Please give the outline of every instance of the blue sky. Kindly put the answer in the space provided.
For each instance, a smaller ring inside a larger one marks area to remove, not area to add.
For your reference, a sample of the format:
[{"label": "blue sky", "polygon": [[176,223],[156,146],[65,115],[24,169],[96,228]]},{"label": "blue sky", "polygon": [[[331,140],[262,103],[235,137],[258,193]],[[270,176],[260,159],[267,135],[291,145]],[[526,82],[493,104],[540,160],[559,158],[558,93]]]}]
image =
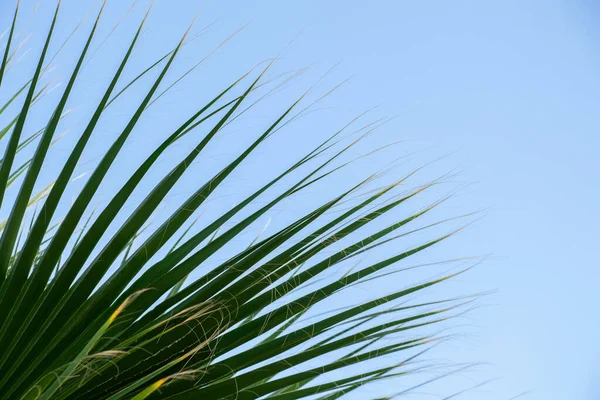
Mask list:
[{"label": "blue sky", "polygon": [[[560,1],[339,1],[278,1],[272,0],[228,1],[158,0],[139,50],[140,65],[169,49],[194,16],[201,9],[196,29],[211,24],[190,49],[182,54],[180,72],[207,54],[218,42],[243,25],[250,24],[156,106],[154,120],[145,121],[140,129],[154,127],[180,114],[173,107],[178,95],[192,102],[199,87],[214,91],[259,62],[280,53],[293,38],[293,44],[283,52],[279,71],[311,66],[311,75],[290,89],[293,96],[335,65],[319,90],[353,77],[305,123],[325,132],[376,104],[375,117],[396,116],[378,135],[379,142],[407,141],[391,157],[415,153],[411,160],[415,164],[446,155],[431,176],[456,167],[464,170],[457,185],[467,185],[446,209],[449,214],[486,208],[485,217],[448,244],[434,250],[431,259],[492,254],[488,260],[455,284],[453,290],[463,293],[498,290],[468,317],[468,337],[444,350],[444,358],[489,362],[468,379],[440,384],[434,389],[445,393],[492,377],[499,380],[459,398],[468,399],[506,399],[531,389],[523,399],[592,399],[599,395],[600,347],[597,343],[598,266],[596,248],[600,226],[598,170],[600,85],[599,31],[595,25],[600,11],[592,0]],[[282,162],[288,147],[301,146],[305,137],[313,138],[317,133],[302,131],[304,122],[293,128],[294,139],[279,140],[260,155]],[[99,61],[108,56],[99,51],[84,82],[93,88],[102,86],[110,72],[102,72]],[[65,19],[75,23],[94,2],[65,0]],[[133,137],[131,157],[123,161],[124,168],[137,162],[135,152],[151,148],[161,137]],[[244,171],[232,193],[257,174],[268,162],[259,157]],[[243,121],[249,126],[259,125],[273,115],[260,108],[255,117]],[[107,13],[115,22],[127,7],[110,1]],[[82,90],[72,125],[77,130],[77,113],[86,114],[86,92]],[[6,27],[12,5],[4,1],[0,7],[1,22]],[[215,152],[217,162],[236,152],[229,147]],[[46,26],[31,24],[32,37],[39,39]],[[117,114],[125,118],[130,104],[120,104]],[[417,398],[442,398],[433,390]],[[231,146],[231,131],[220,145]],[[184,197],[175,195],[169,199],[175,204]],[[57,151],[68,151],[69,139]],[[92,164],[99,154],[91,153],[88,160]],[[71,27],[57,33],[64,37]],[[222,74],[219,84],[213,81]]]}]

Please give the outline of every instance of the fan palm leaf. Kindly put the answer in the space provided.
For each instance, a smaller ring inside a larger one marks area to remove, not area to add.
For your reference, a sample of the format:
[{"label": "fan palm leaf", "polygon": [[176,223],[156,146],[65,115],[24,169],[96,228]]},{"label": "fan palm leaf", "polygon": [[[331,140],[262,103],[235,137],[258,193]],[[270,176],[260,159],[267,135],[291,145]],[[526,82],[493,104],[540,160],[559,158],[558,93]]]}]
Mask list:
[{"label": "fan palm leaf", "polygon": [[[290,103],[238,156],[200,185],[157,227],[150,219],[198,158],[206,157],[208,144],[231,122],[254,106],[250,98],[268,83],[265,77],[275,61],[250,71],[230,84],[171,131],[98,212],[90,212],[102,183],[108,179],[129,138],[153,102],[165,92],[158,92],[187,39],[189,27],[174,48],[129,81],[123,79],[151,10],[142,19],[94,111],[50,185],[36,192],[40,175],[91,49],[106,3],[101,5],[65,86],[51,114],[40,130],[27,134],[31,111],[49,86],[42,84],[61,8],[58,2],[32,76],[7,98],[0,111],[8,120],[0,135],[6,144],[0,167],[0,205],[8,216],[1,226],[0,249],[0,399],[256,399],[297,399],[319,395],[328,400],[340,397],[368,383],[410,375],[422,368],[414,362],[437,337],[421,330],[447,320],[467,299],[455,299],[399,305],[414,294],[449,280],[461,272],[453,272],[323,314],[311,312],[341,292],[389,274],[398,264],[450,237],[457,231],[445,232],[382,260],[369,259],[369,266],[347,270],[347,262],[378,247],[438,224],[409,228],[446,199],[439,200],[396,221],[389,215],[445,178],[405,191],[399,189],[417,170],[392,183],[373,189],[378,173],[350,183],[348,188],[271,234],[258,236],[246,249],[227,251],[228,247],[269,212],[289,198],[336,177],[336,173],[348,165],[343,156],[375,127],[367,126],[362,137],[344,146],[341,128],[292,165],[213,220],[196,217],[197,212],[264,142],[305,110],[296,110],[310,91]],[[157,73],[125,125],[95,167],[63,215],[66,191],[101,119],[110,117],[108,107],[150,71]],[[173,144],[202,127],[206,132],[182,159],[157,182],[124,221],[118,217],[134,193]],[[17,4],[0,66],[0,91],[6,85],[20,12]],[[359,369],[359,364],[391,356],[393,364]],[[18,153],[35,145],[35,152],[23,163],[15,168]],[[19,188],[14,200],[6,192],[18,182]],[[340,265],[346,272],[339,277],[329,273]],[[228,253],[226,260],[215,264],[214,255]],[[20,110],[11,115],[12,107],[20,101]],[[373,221],[385,221],[384,228]]]}]

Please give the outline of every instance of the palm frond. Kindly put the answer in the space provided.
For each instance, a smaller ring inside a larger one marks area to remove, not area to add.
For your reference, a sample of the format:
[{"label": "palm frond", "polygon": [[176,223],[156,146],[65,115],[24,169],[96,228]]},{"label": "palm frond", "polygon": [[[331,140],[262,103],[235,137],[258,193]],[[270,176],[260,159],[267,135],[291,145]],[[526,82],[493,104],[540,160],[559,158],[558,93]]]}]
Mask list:
[{"label": "palm frond", "polygon": [[[102,2],[66,84],[42,129],[28,133],[34,107],[48,88],[43,75],[55,56],[47,58],[57,24],[62,24],[58,1],[32,76],[7,92],[0,116],[7,119],[0,136],[6,143],[0,166],[0,205],[8,216],[0,226],[0,400],[29,399],[248,399],[339,398],[366,384],[391,379],[403,379],[424,368],[415,363],[439,337],[427,330],[455,316],[470,298],[413,302],[413,296],[462,274],[467,268],[411,284],[399,283],[393,293],[377,293],[373,299],[349,297],[342,308],[325,307],[333,298],[384,278],[393,280],[405,270],[396,267],[459,232],[454,227],[440,233],[433,230],[453,219],[421,224],[446,198],[431,203],[415,211],[405,206],[445,180],[447,175],[408,190],[407,181],[421,171],[417,169],[394,182],[373,188],[382,172],[353,180],[339,173],[354,162],[377,154],[388,146],[380,146],[348,162],[347,155],[385,120],[365,125],[347,145],[343,134],[358,118],[322,140],[312,150],[213,219],[196,214],[266,142],[313,105],[303,106],[313,87],[289,103],[252,142],[217,172],[203,171],[208,177],[158,225],[150,221],[185,175],[192,173],[196,161],[208,156],[210,146],[230,124],[306,70],[267,79],[276,59],[243,74],[169,131],[105,205],[91,212],[102,184],[110,180],[130,138],[154,102],[198,67],[202,59],[169,84],[164,83],[177,60],[191,26],[171,50],[123,83],[151,9],[142,18],[116,70],[71,150],[49,185],[36,190],[69,104],[77,89],[107,2]],[[83,156],[102,118],[111,118],[112,103],[149,78],[149,71],[157,72],[125,125],[89,175],[69,206],[65,196]],[[240,250],[233,245],[269,213],[292,198],[340,178],[349,180],[345,189],[271,232],[265,228]],[[176,143],[194,143],[172,169],[156,180],[156,166]],[[379,260],[373,250],[425,233],[431,236]],[[0,84],[11,76],[7,71],[19,7],[17,3],[0,69]],[[153,188],[138,202],[134,192],[150,181]],[[35,145],[35,151],[21,163],[16,156]],[[123,221],[124,208],[133,202],[135,207]],[[399,209],[412,210],[398,220],[394,213]],[[366,266],[347,267],[361,256]],[[275,87],[261,96],[253,96],[274,82]],[[19,183],[14,199],[6,193]],[[57,51],[84,25],[79,24]],[[11,109],[18,100],[23,102],[18,113]]]}]

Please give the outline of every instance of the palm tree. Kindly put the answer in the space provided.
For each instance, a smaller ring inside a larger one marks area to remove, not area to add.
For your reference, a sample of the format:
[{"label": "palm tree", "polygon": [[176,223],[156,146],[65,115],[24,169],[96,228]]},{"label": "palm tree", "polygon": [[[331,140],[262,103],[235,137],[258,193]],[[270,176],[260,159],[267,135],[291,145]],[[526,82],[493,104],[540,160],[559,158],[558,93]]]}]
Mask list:
[{"label": "palm tree", "polygon": [[[196,212],[254,150],[297,115],[303,97],[292,102],[240,155],[202,184],[159,225],[151,224],[150,219],[196,158],[205,156],[207,144],[230,122],[251,108],[250,98],[269,83],[265,78],[273,60],[237,79],[185,121],[180,121],[97,214],[91,209],[101,184],[114,173],[114,164],[150,104],[160,95],[159,90],[186,40],[187,31],[176,46],[128,82],[122,76],[135,53],[146,18],[141,21],[93,113],[61,166],[44,164],[89,51],[101,19],[103,3],[73,69],[49,119],[38,132],[26,133],[32,110],[49,89],[42,81],[51,61],[49,50],[61,8],[58,2],[32,76],[14,93],[5,93],[0,113],[8,121],[0,133],[6,144],[0,168],[0,204],[7,218],[2,222],[0,244],[0,399],[256,399],[338,398],[368,383],[403,376],[424,368],[414,362],[438,337],[420,333],[419,327],[436,326],[468,299],[406,302],[412,294],[452,278],[456,272],[364,300],[319,314],[313,311],[347,289],[397,272],[399,263],[451,236],[454,232],[442,234],[392,256],[357,269],[346,267],[358,254],[370,259],[371,250],[412,233],[403,229],[444,201],[438,201],[404,218],[364,235],[364,229],[439,182],[435,181],[408,191],[398,191],[405,179],[373,189],[378,173],[349,184],[347,189],[273,233],[259,237],[243,249],[230,250],[223,262],[214,262],[214,255],[227,249],[261,217],[288,198],[333,178],[348,163],[339,161],[359,140],[344,146],[343,129],[331,135],[288,168],[214,220],[195,219]],[[72,202],[64,196],[82,156],[101,118],[110,118],[106,109],[151,70],[157,73],[126,125],[105,152]],[[162,177],[124,221],[117,216],[155,164],[173,144],[202,127],[206,132],[183,159]],[[8,71],[20,46],[13,41],[20,20],[18,3],[7,35],[0,71],[0,84],[6,86]],[[51,185],[37,191],[41,169],[56,171]],[[35,145],[35,150],[26,162],[16,167],[17,154]],[[382,357],[394,363],[360,365]],[[344,275],[331,275],[334,266],[344,268]],[[20,183],[14,199],[5,194]],[[20,107],[11,115],[11,105]]]}]

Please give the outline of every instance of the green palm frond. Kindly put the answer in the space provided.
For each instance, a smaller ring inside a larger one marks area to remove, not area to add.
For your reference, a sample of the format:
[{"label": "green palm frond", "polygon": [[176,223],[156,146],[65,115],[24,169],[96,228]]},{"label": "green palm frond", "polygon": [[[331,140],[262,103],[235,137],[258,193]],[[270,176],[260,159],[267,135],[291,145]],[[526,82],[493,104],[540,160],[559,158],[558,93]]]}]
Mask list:
[{"label": "green palm frond", "polygon": [[[107,87],[62,165],[48,165],[47,159],[93,43],[106,2],[100,8],[64,88],[48,120],[40,121],[41,130],[28,132],[32,111],[49,86],[43,83],[56,26],[60,23],[60,1],[50,19],[50,26],[32,76],[5,97],[0,116],[7,121],[0,132],[5,147],[0,166],[0,204],[7,217],[0,225],[0,400],[25,399],[257,399],[339,398],[369,383],[406,377],[424,368],[416,362],[439,337],[426,331],[455,315],[471,298],[414,302],[412,296],[462,273],[454,272],[398,288],[392,293],[378,293],[371,299],[352,298],[341,310],[327,307],[325,314],[315,311],[339,294],[382,278],[394,279],[402,262],[452,236],[456,229],[433,236],[381,260],[370,257],[373,249],[403,240],[447,221],[415,226],[446,198],[396,220],[393,213],[443,181],[448,175],[408,191],[404,186],[417,170],[396,181],[374,188],[380,172],[349,183],[346,189],[272,233],[265,230],[241,250],[231,246],[261,218],[292,197],[340,177],[339,171],[351,164],[344,157],[378,125],[373,123],[359,130],[361,137],[346,146],[342,133],[356,120],[332,134],[297,161],[213,220],[196,214],[214,194],[273,135],[308,109],[302,105],[310,90],[289,104],[239,155],[197,187],[160,225],[150,219],[197,160],[207,156],[207,146],[234,120],[303,71],[287,75],[270,92],[256,100],[254,94],[271,84],[266,77],[275,60],[238,78],[172,130],[97,213],[96,196],[114,171],[128,140],[153,102],[173,86],[161,89],[192,27],[183,34],[176,46],[128,80],[124,79],[139,41],[150,10],[140,22]],[[148,78],[150,70],[156,73],[126,124],[88,176],[70,204],[65,193],[101,119],[110,117],[111,103]],[[170,171],[157,180],[156,164],[176,144],[200,128],[206,131]],[[0,71],[0,85],[6,88],[15,28],[19,24],[18,5],[8,34]],[[140,201],[134,201],[133,192],[149,180],[153,189]],[[41,171],[55,171],[50,185],[38,190]],[[369,264],[365,267],[346,267],[360,256]],[[35,146],[35,151],[20,163],[17,156]],[[122,220],[123,209],[133,201],[136,207]],[[392,364],[368,364],[368,361],[393,359]],[[18,193],[12,198],[7,192],[18,184]],[[178,82],[199,64],[195,65],[174,82]]]}]

